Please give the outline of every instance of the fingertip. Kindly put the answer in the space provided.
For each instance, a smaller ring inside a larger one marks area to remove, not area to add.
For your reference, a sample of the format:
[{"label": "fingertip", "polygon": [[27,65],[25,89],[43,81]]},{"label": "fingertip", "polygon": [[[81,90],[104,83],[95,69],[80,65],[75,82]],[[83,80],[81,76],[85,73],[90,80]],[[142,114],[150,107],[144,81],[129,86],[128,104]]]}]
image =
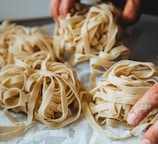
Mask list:
[{"label": "fingertip", "polygon": [[136,119],[137,118],[135,113],[130,113],[127,118],[127,123],[130,125],[135,125]]},{"label": "fingertip", "polygon": [[125,8],[122,13],[121,18],[123,21],[131,22],[135,20],[137,16],[136,14],[137,13],[132,10],[134,8],[131,7],[129,8]]},{"label": "fingertip", "polygon": [[58,10],[60,11],[60,17],[63,19],[65,19],[67,15],[68,11],[67,10],[62,8],[63,9]]},{"label": "fingertip", "polygon": [[121,23],[127,25],[131,25],[135,23],[136,21],[135,17],[132,15],[130,15],[125,12],[123,14],[122,12],[121,19]]},{"label": "fingertip", "polygon": [[59,19],[58,21],[59,12],[60,0],[51,0],[50,7],[50,12],[56,24],[59,25]]},{"label": "fingertip", "polygon": [[145,144],[145,143],[142,142],[149,142],[147,143],[146,144],[150,143],[148,144],[157,144],[158,140],[158,134],[157,136],[158,130],[158,121],[152,125],[145,133],[141,139],[141,144]]},{"label": "fingertip", "polygon": [[58,15],[57,16],[53,16],[54,20],[56,25],[59,26],[59,22]]},{"label": "fingertip", "polygon": [[57,20],[59,19],[55,20],[56,27],[57,26],[61,25],[59,24],[59,20]]},{"label": "fingertip", "polygon": [[151,144],[149,140],[147,139],[142,139],[141,142],[141,144]]}]

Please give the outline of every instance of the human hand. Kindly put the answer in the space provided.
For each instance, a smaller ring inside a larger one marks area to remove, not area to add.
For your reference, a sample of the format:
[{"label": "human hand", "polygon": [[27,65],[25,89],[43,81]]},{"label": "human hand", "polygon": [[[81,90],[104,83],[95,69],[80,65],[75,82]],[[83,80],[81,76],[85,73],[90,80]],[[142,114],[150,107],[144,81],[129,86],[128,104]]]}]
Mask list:
[{"label": "human hand", "polygon": [[[151,88],[150,88],[140,100],[134,105],[130,111],[128,116],[127,121],[130,125],[137,125],[141,120],[147,116],[147,114],[155,108],[158,107],[158,84],[156,84]],[[146,131],[141,140],[141,144],[157,144],[158,142],[158,121],[154,124]]]},{"label": "human hand", "polygon": [[[126,2],[121,15],[121,23],[127,25],[135,23],[139,18],[140,14],[141,0],[126,0]],[[74,0],[51,0],[50,8],[51,12],[51,16],[52,15],[54,19],[56,24],[59,25],[58,16],[61,15],[64,19],[71,8],[73,4],[76,1]],[[114,3],[116,2],[114,1],[113,1]]]},{"label": "human hand", "polygon": [[58,16],[61,15],[64,19],[71,8],[74,2],[74,0],[51,0],[50,8],[51,12],[51,16],[52,15],[54,19],[56,24],[59,25]]},{"label": "human hand", "polygon": [[126,0],[126,2],[121,15],[121,23],[126,25],[130,25],[133,24],[139,19],[140,15],[141,0]]}]

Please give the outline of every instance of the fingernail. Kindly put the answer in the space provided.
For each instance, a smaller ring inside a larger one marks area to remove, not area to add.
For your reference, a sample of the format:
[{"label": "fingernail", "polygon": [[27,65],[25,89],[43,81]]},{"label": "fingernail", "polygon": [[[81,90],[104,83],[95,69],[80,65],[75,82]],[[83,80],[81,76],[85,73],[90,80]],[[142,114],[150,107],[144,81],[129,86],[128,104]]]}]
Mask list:
[{"label": "fingernail", "polygon": [[150,141],[147,139],[143,139],[141,142],[141,144],[150,144]]},{"label": "fingernail", "polygon": [[130,113],[127,119],[128,124],[134,124],[136,119],[136,114],[135,113],[131,113],[131,115]]}]

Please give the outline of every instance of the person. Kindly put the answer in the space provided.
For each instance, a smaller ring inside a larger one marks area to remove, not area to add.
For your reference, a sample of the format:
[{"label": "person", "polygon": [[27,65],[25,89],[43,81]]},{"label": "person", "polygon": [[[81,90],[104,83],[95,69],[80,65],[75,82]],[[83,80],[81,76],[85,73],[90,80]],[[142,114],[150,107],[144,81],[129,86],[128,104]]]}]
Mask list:
[{"label": "person", "polygon": [[[121,23],[128,25],[135,23],[139,18],[140,14],[140,12],[141,0],[126,0],[126,2],[122,12],[121,19]],[[50,9],[51,15],[52,15],[54,19],[56,24],[59,25],[58,16],[60,15],[64,18],[65,18],[67,14],[73,5],[73,2],[74,4],[75,0],[51,0]],[[118,3],[116,0],[110,0],[115,3],[115,2]],[[118,0],[121,1],[125,1],[123,0]]]},{"label": "person", "polygon": [[[158,107],[158,84],[155,84],[154,86],[150,88],[132,108],[129,113],[128,116],[127,120],[130,125],[136,125],[142,120],[144,119],[147,114],[155,108]],[[145,133],[141,139],[141,144],[157,144],[158,142],[158,121],[150,127]],[[142,108],[145,107],[145,109]],[[138,110],[139,108],[139,112]]]},{"label": "person", "polygon": [[[131,125],[136,125],[151,111],[155,108],[158,107],[158,84],[156,84],[148,90],[137,103],[133,106],[128,115],[127,122]],[[122,11],[121,18],[121,22],[125,24],[134,24],[139,18],[141,4],[141,0],[126,0],[125,4]],[[51,4],[50,9],[51,9],[51,13],[54,19],[56,24],[59,25],[58,16],[61,15],[64,19],[73,5],[73,3],[76,1],[72,0],[51,0]],[[142,137],[141,140],[141,144],[157,144],[158,142],[158,121],[148,129]]]}]

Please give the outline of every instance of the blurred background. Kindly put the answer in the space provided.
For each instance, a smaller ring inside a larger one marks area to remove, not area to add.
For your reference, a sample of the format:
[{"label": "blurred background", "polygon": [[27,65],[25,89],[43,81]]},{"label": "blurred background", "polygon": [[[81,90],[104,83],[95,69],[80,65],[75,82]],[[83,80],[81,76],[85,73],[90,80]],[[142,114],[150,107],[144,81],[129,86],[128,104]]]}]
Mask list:
[{"label": "blurred background", "polygon": [[157,1],[155,0],[142,0],[142,13],[154,15],[158,15]]},{"label": "blurred background", "polygon": [[[18,21],[21,25],[21,23],[27,24],[38,25],[36,24],[41,25],[44,23],[51,23],[53,20],[50,14],[50,1],[52,0],[0,0],[0,22],[4,20]],[[142,13],[147,14],[154,15],[158,15],[158,11],[157,4],[156,0],[142,0],[142,7],[141,9]],[[126,0],[110,0],[113,1],[113,2],[118,4],[122,7],[124,4]],[[95,0],[81,0],[81,2],[87,3],[91,3],[97,1]]]}]

